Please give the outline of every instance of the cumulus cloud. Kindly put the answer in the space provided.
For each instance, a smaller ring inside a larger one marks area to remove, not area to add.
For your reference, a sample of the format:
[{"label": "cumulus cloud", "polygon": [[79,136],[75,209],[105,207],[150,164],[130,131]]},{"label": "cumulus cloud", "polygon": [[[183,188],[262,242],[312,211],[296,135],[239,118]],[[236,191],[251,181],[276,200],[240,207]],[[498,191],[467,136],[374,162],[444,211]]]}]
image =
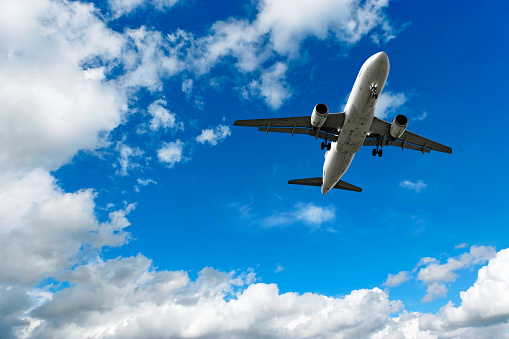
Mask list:
[{"label": "cumulus cloud", "polygon": [[[65,163],[80,149],[93,150],[101,143],[100,132],[108,132],[119,124],[127,106],[126,94],[109,81],[102,81],[104,76],[102,64],[118,57],[124,40],[119,34],[110,30],[94,14],[94,6],[75,2],[47,1],[23,1],[7,0],[2,2],[0,14],[0,44],[2,52],[0,59],[0,101],[2,108],[0,119],[0,169],[32,169],[41,166],[52,171]],[[103,60],[98,65],[87,60]]]},{"label": "cumulus cloud", "polygon": [[[476,327],[487,326],[506,323],[509,319],[509,248],[498,252],[490,262],[479,270],[476,282],[466,291],[460,293],[461,305],[456,308],[452,302],[450,302],[440,310],[439,314],[435,316],[428,316],[422,319],[422,327],[437,330],[447,330],[472,326]],[[478,252],[484,252],[478,248],[475,255],[478,262],[483,255]],[[489,256],[493,257],[493,252]]]},{"label": "cumulus cloud", "polygon": [[402,271],[394,275],[393,274],[389,274],[384,284],[385,286],[392,287],[396,287],[409,280],[409,273],[411,272],[406,271]]},{"label": "cumulus cloud", "polygon": [[187,159],[183,155],[184,142],[178,139],[174,142],[167,142],[163,143],[162,147],[157,151],[157,155],[160,162],[165,163],[168,167],[172,168],[178,163]]},{"label": "cumulus cloud", "polygon": [[148,109],[148,113],[152,116],[149,126],[152,131],[156,131],[161,128],[166,129],[179,129],[183,130],[184,126],[182,122],[180,123],[176,123],[176,115],[170,112],[164,106],[168,103],[164,100],[159,99],[149,105]]},{"label": "cumulus cloud", "polygon": [[262,72],[261,78],[258,80],[253,80],[245,90],[244,93],[249,94],[246,98],[250,96],[263,98],[270,107],[275,110],[282,106],[283,102],[291,96],[291,92],[285,80],[285,74],[288,67],[285,63],[278,62],[269,69]]},{"label": "cumulus cloud", "polygon": [[119,143],[116,148],[119,153],[118,161],[120,168],[116,172],[117,175],[126,176],[128,175],[128,171],[135,168],[140,166],[137,163],[132,161],[132,158],[136,158],[140,157],[145,153],[137,147],[133,148],[121,143]]},{"label": "cumulus cloud", "polygon": [[407,101],[406,97],[404,93],[394,93],[390,91],[386,91],[381,93],[378,99],[375,109],[375,115],[379,118],[384,119],[388,117],[389,115],[393,113]]},{"label": "cumulus cloud", "polygon": [[[280,293],[276,284],[259,283],[253,272],[224,272],[205,267],[193,282],[185,271],[167,271],[154,269],[150,260],[142,255],[106,260],[97,259],[57,275],[58,279],[69,282],[69,287],[54,292],[35,290],[29,294],[24,289],[0,287],[0,314],[4,315],[1,324],[12,333],[29,337],[113,337],[130,338],[145,337],[149,334],[154,337],[244,337],[300,338],[319,337],[327,338],[346,337],[391,338],[473,337],[480,338],[502,337],[508,329],[509,313],[509,248],[497,253],[486,266],[480,269],[475,284],[466,291],[461,293],[461,305],[457,307],[450,302],[436,314],[404,311],[401,301],[391,301],[388,295],[378,288],[355,290],[341,297],[330,297],[313,293]],[[479,258],[486,249],[477,248],[469,256]],[[38,293],[42,302],[30,298]]]},{"label": "cumulus cloud", "polygon": [[87,250],[92,249],[94,254],[104,246],[119,246],[125,244],[131,235],[124,229],[130,225],[125,217],[135,206],[110,213],[110,222],[99,223],[94,213],[95,205],[94,201],[95,195],[92,190],[85,190],[72,193],[64,193],[58,187],[50,174],[41,170],[35,170],[27,174],[9,178],[0,185],[0,247],[0,282],[19,282],[28,284],[36,282],[86,258]]},{"label": "cumulus cloud", "polygon": [[[312,37],[323,40],[329,38],[345,45],[352,45],[371,32],[373,36],[378,36],[385,42],[394,36],[386,33],[393,29],[384,14],[384,9],[389,5],[387,0],[370,0],[360,3],[354,0],[331,1],[331,0],[308,1],[278,0],[259,0],[258,5],[258,12],[254,21],[235,19],[217,22],[211,28],[211,34],[200,38],[196,38],[186,35],[192,46],[187,59],[188,66],[197,75],[204,74],[223,60],[231,61],[231,56],[238,71],[253,77],[248,86],[240,86],[243,97],[263,99],[270,108],[278,109],[292,94],[285,80],[289,62],[298,57],[301,44],[305,39]],[[282,60],[272,61],[274,56],[280,56]]]},{"label": "cumulus cloud", "polygon": [[202,132],[196,139],[196,141],[203,144],[208,143],[211,145],[217,145],[217,143],[224,140],[227,136],[231,135],[231,131],[229,126],[221,124],[213,128],[202,130]]},{"label": "cumulus cloud", "polygon": [[147,88],[150,92],[160,92],[163,88],[162,80],[177,74],[185,68],[185,63],[181,55],[183,46],[182,39],[189,39],[188,35],[180,31],[175,34],[164,36],[158,31],[150,30],[143,26],[136,29],[126,29],[124,36],[125,42],[122,48],[122,52],[121,59],[124,70],[124,74],[117,80],[120,86],[127,91],[135,90],[141,87]]},{"label": "cumulus cloud", "polygon": [[283,212],[277,213],[263,220],[262,225],[266,227],[284,227],[300,222],[308,225],[313,228],[319,228],[322,223],[331,221],[335,219],[335,209],[331,206],[324,207],[316,205],[312,203],[298,203],[293,211]]},{"label": "cumulus cloud", "polygon": [[390,314],[401,309],[401,303],[390,301],[385,293],[377,288],[356,290],[342,297],[333,298],[311,293],[280,293],[276,285],[272,284],[257,283],[253,272],[227,273],[208,268],[201,270],[196,281],[191,281],[185,271],[156,271],[151,268],[151,261],[142,255],[134,257],[113,259],[105,261],[99,260],[66,273],[61,276],[71,283],[70,287],[53,294],[52,298],[29,313],[25,320],[32,325],[29,334],[34,337],[42,336],[59,338],[68,337],[115,337],[130,338],[145,337],[149,334],[153,337],[295,337],[326,337],[339,336],[362,337],[383,327]]},{"label": "cumulus cloud", "polygon": [[420,193],[422,189],[426,188],[428,186],[421,180],[419,180],[419,181],[415,183],[407,180],[404,180],[404,181],[400,183],[400,186],[408,189],[416,191],[418,193]]},{"label": "cumulus cloud", "polygon": [[[381,30],[385,30],[390,26],[386,20],[383,11],[388,5],[388,1],[369,0],[362,3],[347,0],[343,1],[321,0],[311,2],[302,0],[297,1],[287,0],[263,0],[258,3],[259,13],[255,25],[262,32],[270,32],[270,39],[274,49],[280,53],[297,53],[300,44],[306,37],[313,36],[322,40],[332,35],[339,41],[351,44],[358,42],[361,38],[379,25]],[[388,26],[382,26],[385,21]]]},{"label": "cumulus cloud", "polygon": [[427,292],[423,299],[424,302],[428,302],[440,297],[445,297],[447,293],[448,289],[446,284],[454,282],[458,276],[456,272],[463,269],[476,265],[482,264],[495,256],[495,249],[490,246],[472,246],[469,252],[464,253],[456,257],[448,258],[446,263],[442,264],[436,259],[427,257],[421,259],[411,272],[405,271],[400,272],[396,275],[390,274],[384,284],[389,287],[395,287],[408,280],[414,278],[424,283],[427,287]]}]

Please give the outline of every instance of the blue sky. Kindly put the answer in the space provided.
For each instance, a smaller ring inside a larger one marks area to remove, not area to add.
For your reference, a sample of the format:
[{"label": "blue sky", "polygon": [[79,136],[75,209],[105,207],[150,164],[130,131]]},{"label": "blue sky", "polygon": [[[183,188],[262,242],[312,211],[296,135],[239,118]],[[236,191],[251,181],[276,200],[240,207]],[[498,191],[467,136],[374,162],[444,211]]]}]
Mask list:
[{"label": "blue sky", "polygon": [[[313,2],[277,0],[203,2],[183,0],[28,1],[0,4],[0,75],[1,129],[0,246],[0,337],[301,337],[487,337],[507,337],[509,304],[509,240],[506,192],[509,188],[503,127],[509,124],[504,100],[507,95],[507,6],[501,2],[430,2],[323,0]],[[407,114],[411,131],[452,147],[453,155],[387,148],[382,158],[372,157],[370,147],[360,149],[343,180],[363,188],[363,193],[335,190],[323,196],[318,188],[288,185],[288,180],[321,175],[324,155],[314,138],[261,133],[254,129],[231,126],[238,119],[310,115],[315,104],[323,101],[334,113],[342,110],[360,67],[369,56],[382,50],[388,54],[392,66],[376,114],[389,121],[397,114]]]}]

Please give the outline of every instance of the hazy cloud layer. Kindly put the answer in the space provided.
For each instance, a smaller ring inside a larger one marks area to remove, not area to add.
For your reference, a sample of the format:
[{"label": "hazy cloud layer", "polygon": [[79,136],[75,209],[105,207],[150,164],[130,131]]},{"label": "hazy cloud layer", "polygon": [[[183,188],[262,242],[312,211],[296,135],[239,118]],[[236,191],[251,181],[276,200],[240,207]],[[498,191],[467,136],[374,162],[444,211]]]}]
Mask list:
[{"label": "hazy cloud layer", "polygon": [[420,191],[427,187],[427,184],[420,180],[416,182],[414,182],[407,180],[405,180],[400,183],[400,186],[408,189],[416,191],[418,193],[422,192]]},{"label": "hazy cloud layer", "polygon": [[295,210],[276,213],[262,221],[262,225],[265,227],[284,227],[300,222],[305,224],[314,229],[319,229],[321,224],[334,220],[335,216],[335,209],[331,206],[321,207],[323,206],[317,206],[312,203],[299,203],[295,205]]}]

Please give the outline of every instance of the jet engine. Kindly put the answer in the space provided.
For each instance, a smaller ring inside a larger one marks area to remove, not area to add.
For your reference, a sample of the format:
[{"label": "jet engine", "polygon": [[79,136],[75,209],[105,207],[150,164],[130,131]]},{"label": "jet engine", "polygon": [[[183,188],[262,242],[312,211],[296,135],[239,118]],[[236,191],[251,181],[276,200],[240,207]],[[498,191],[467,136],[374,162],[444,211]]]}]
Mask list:
[{"label": "jet engine", "polygon": [[327,105],[326,105],[322,103],[318,103],[314,108],[313,112],[311,116],[311,125],[314,127],[318,128],[322,127],[326,120],[329,112]]},{"label": "jet engine", "polygon": [[394,138],[400,138],[403,134],[405,132],[406,128],[408,125],[408,118],[404,115],[399,114],[395,117],[392,122],[390,129],[390,135]]}]

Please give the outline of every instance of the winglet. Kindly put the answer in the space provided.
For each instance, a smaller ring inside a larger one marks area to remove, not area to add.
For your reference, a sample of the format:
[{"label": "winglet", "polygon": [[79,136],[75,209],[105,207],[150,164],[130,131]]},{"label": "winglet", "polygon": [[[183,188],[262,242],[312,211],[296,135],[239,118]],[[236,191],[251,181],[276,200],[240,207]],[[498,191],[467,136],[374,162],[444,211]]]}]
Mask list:
[{"label": "winglet", "polygon": [[[291,184],[303,185],[314,186],[322,186],[323,182],[323,181],[322,177],[316,177],[314,178],[299,179],[289,180],[288,183]],[[332,188],[347,190],[352,191],[359,192],[363,191],[361,190],[363,189],[341,180]]]}]

